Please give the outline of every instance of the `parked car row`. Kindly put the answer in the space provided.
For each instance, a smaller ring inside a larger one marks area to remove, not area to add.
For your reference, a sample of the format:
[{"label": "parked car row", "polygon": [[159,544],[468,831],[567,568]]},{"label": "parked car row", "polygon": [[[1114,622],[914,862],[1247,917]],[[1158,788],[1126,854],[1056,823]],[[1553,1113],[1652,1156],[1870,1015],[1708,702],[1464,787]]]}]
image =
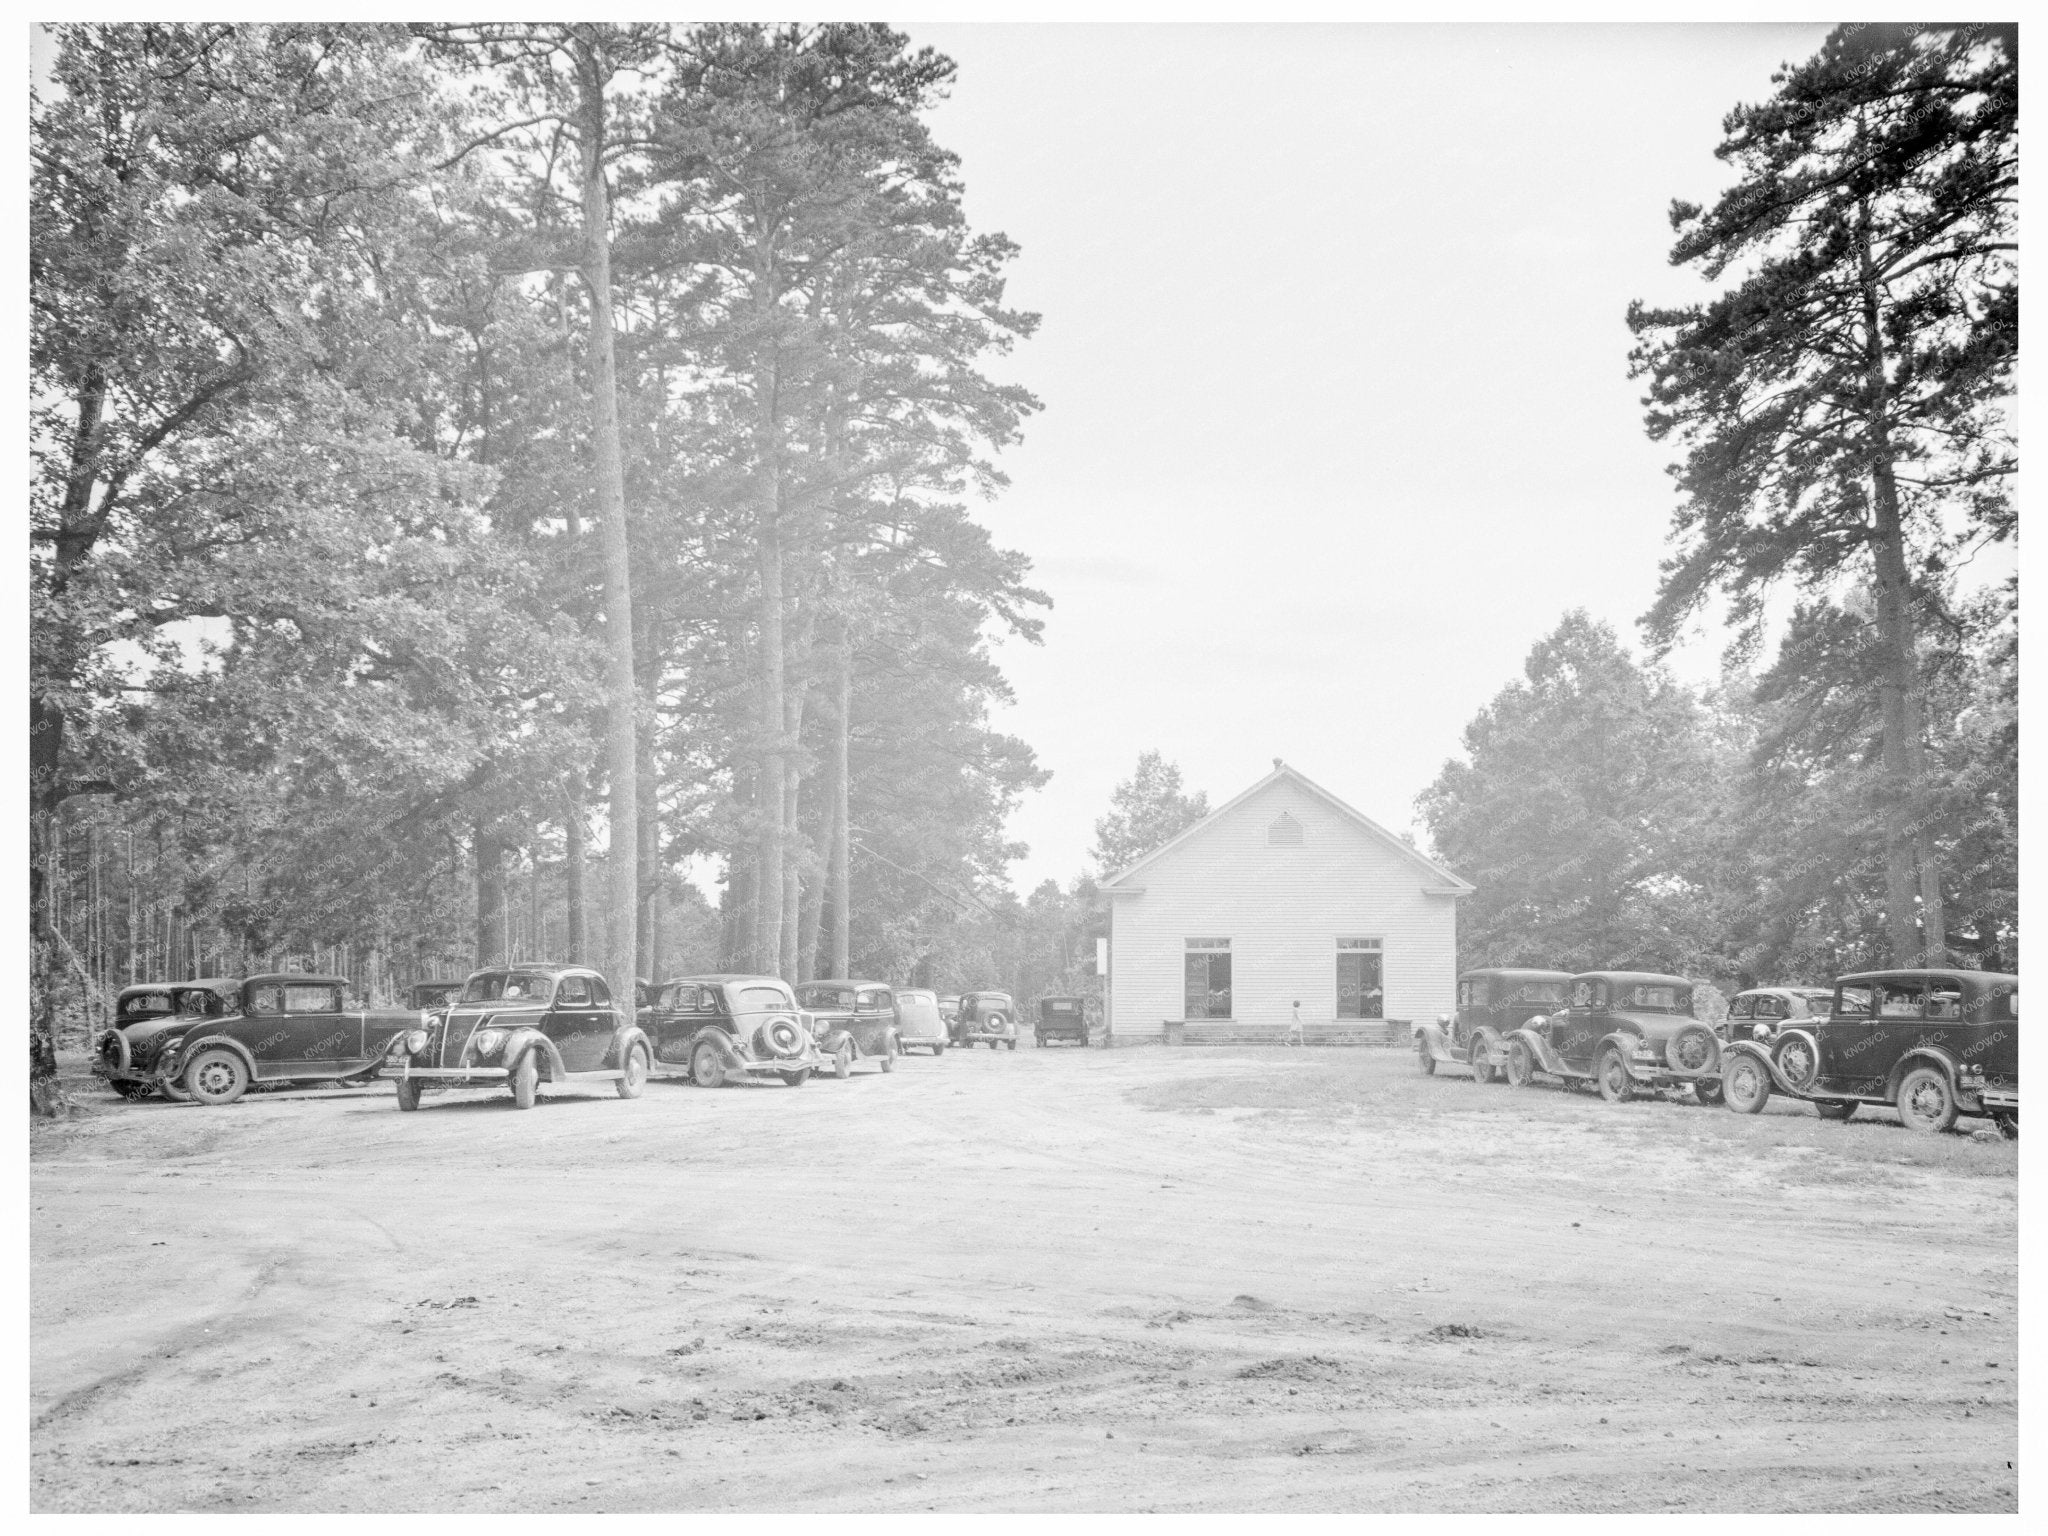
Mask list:
[{"label": "parked car row", "polygon": [[[624,1006],[597,971],[584,966],[521,963],[484,968],[461,980],[428,981],[412,986],[404,1009],[350,1009],[342,977],[280,973],[129,986],[116,999],[114,1023],[98,1041],[92,1070],[123,1095],[230,1104],[252,1088],[390,1078],[401,1110],[416,1111],[424,1095],[444,1088],[504,1085],[519,1108],[531,1107],[542,1088],[611,1085],[620,1097],[638,1097],[650,1076],[684,1077],[705,1088],[752,1077],[799,1086],[821,1072],[844,1078],[864,1064],[886,1073],[911,1049],[942,1055],[949,1045],[1016,1048],[1016,1008],[1008,993],[985,991],[943,1000],[933,991],[859,980],[820,980],[795,989],[773,976],[727,973],[683,977],[636,989],[635,1007]],[[1089,1038],[1078,997],[1042,1001],[1037,1040]]]},{"label": "parked car row", "polygon": [[1692,984],[1683,977],[1632,971],[1566,972],[1486,967],[1458,977],[1457,1013],[1415,1030],[1417,1058],[1425,1074],[1444,1064],[1465,1065],[1480,1084],[1500,1077],[1519,1088],[1545,1077],[1594,1087],[1612,1103],[1642,1092],[1689,1089],[1696,1101],[1757,1114],[1773,1093],[1812,1103],[1823,1118],[1846,1121],[1862,1105],[1891,1106],[1907,1126],[1929,1132],[1948,1130],[1961,1115],[1985,1116],[2014,1139],[2018,1128],[2018,976],[1957,969],[1907,969],[1857,973],[1839,978],[1832,988],[1762,987],[1738,993],[1718,1029],[1696,1018]]}]

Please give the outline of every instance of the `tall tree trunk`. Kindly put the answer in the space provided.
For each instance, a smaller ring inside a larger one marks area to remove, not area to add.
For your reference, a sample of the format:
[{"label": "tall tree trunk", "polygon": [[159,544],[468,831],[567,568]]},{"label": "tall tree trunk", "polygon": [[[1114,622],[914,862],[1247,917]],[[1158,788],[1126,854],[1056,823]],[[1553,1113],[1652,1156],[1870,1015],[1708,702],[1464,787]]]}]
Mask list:
[{"label": "tall tree trunk", "polygon": [[777,487],[772,466],[762,471],[759,518],[760,643],[757,714],[762,749],[755,804],[758,837],[755,879],[753,969],[766,972],[777,968],[782,950],[784,831],[786,762],[782,736],[784,728],[784,611],[783,568]]},{"label": "tall tree trunk", "polygon": [[850,640],[842,636],[837,658],[837,700],[833,725],[831,774],[835,799],[831,812],[832,844],[830,851],[832,923],[830,965],[835,978],[850,975],[850,879],[849,754],[852,660]]},{"label": "tall tree trunk", "polygon": [[647,979],[658,980],[653,968],[655,904],[661,881],[656,789],[651,736],[642,731],[638,751],[639,803],[639,883],[636,907],[636,947],[642,966],[648,968]]},{"label": "tall tree trunk", "polygon": [[821,939],[826,890],[829,880],[829,856],[833,841],[831,818],[837,799],[831,777],[832,753],[828,747],[822,764],[823,782],[820,792],[810,798],[816,803],[810,813],[810,822],[815,834],[811,844],[815,851],[812,861],[813,873],[803,889],[798,918],[798,973],[793,979],[801,982],[815,979],[827,973],[819,969]]},{"label": "tall tree trunk", "polygon": [[638,874],[637,707],[629,549],[617,391],[610,265],[608,193],[603,172],[608,118],[604,92],[610,70],[596,41],[579,33],[573,46],[578,82],[584,249],[583,272],[591,303],[589,354],[592,423],[607,646],[606,689],[606,769],[609,782],[609,856],[607,862],[607,945],[601,969],[616,990],[628,996],[638,971],[635,947]]},{"label": "tall tree trunk", "polygon": [[512,958],[506,951],[507,897],[504,861],[507,845],[480,820],[473,827],[476,870],[476,963],[479,968],[504,963]]},{"label": "tall tree trunk", "polygon": [[[1925,800],[1924,707],[1903,526],[1888,415],[1891,390],[1880,311],[1883,290],[1872,251],[1867,208],[1859,231],[1869,454],[1873,518],[1871,539],[1876,581],[1877,617],[1883,667],[1880,682],[1883,762],[1887,784],[1885,838],[1888,934],[1897,966],[1910,967],[1948,962],[1939,862]],[[1916,874],[1919,903],[1917,932],[1915,922]]]},{"label": "tall tree trunk", "polygon": [[566,958],[570,964],[587,965],[586,902],[586,826],[584,818],[584,776],[580,770],[570,774],[566,781],[565,854]]}]

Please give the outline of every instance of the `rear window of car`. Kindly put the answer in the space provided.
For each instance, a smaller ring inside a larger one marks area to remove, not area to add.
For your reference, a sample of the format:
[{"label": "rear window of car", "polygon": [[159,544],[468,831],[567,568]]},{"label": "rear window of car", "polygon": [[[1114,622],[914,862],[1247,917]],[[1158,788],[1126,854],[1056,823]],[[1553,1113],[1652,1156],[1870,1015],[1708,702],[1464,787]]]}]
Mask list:
[{"label": "rear window of car", "polygon": [[138,994],[125,999],[120,1004],[121,1017],[140,1017],[161,1015],[173,1011],[171,995],[167,991]]},{"label": "rear window of car", "polygon": [[288,984],[283,987],[282,1012],[290,1014],[340,1012],[343,1006],[340,987],[330,985],[307,984]]},{"label": "rear window of car", "polygon": [[761,985],[753,985],[738,988],[735,1003],[737,1010],[746,1013],[789,1010],[792,1006],[788,995],[779,988]]},{"label": "rear window of car", "polygon": [[937,1003],[936,995],[930,991],[914,990],[898,991],[895,995],[899,1003],[910,1004],[931,1005]]},{"label": "rear window of car", "polygon": [[[857,1005],[854,990],[812,986],[799,993],[802,1006],[812,1009],[852,1009]],[[775,1006],[770,1003],[756,1006]]]},{"label": "rear window of car", "polygon": [[1691,1012],[1691,989],[1668,985],[1635,983],[1617,988],[1617,1006],[1639,1010],[1671,1013]]},{"label": "rear window of car", "polygon": [[860,1010],[879,1010],[889,1008],[891,1000],[890,993],[883,989],[866,989],[858,994],[856,1005]]},{"label": "rear window of car", "polygon": [[1507,1003],[1523,1003],[1556,1004],[1564,1002],[1566,994],[1566,983],[1559,981],[1531,981],[1517,984],[1500,1001]]}]

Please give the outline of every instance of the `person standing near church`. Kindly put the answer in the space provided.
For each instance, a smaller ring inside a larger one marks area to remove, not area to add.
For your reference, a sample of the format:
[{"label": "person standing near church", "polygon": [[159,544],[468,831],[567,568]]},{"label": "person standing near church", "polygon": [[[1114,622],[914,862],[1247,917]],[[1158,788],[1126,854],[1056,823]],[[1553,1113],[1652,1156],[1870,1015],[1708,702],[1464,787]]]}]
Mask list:
[{"label": "person standing near church", "polygon": [[1292,1013],[1288,1043],[1291,1046],[1302,1046],[1304,1042],[1304,1033],[1300,1002],[1296,999],[1292,1005]]}]

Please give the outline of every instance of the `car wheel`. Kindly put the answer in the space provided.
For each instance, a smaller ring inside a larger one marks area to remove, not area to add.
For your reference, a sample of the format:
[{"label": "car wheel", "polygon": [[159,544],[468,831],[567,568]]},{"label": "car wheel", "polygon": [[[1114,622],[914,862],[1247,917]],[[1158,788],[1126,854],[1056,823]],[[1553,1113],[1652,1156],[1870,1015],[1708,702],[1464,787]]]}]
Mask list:
[{"label": "car wheel", "polygon": [[1595,1077],[1601,1097],[1609,1103],[1627,1102],[1633,1096],[1634,1088],[1627,1064],[1619,1048],[1610,1045],[1602,1051],[1597,1064]]},{"label": "car wheel", "polygon": [[787,1086],[794,1088],[798,1088],[804,1085],[812,1075],[811,1069],[806,1068],[793,1071],[786,1071],[779,1074]]},{"label": "car wheel", "polygon": [[1415,1042],[1419,1069],[1425,1075],[1434,1075],[1436,1068],[1436,1061],[1427,1041],[1418,1034]]},{"label": "car wheel", "polygon": [[1724,1063],[1721,1085],[1723,1100],[1730,1109],[1739,1114],[1755,1114],[1760,1112],[1770,1097],[1772,1086],[1766,1066],[1748,1053],[1737,1053]]},{"label": "car wheel", "polygon": [[1947,1131],[1954,1125],[1958,1112],[1954,1095],[1945,1075],[1935,1068],[1923,1066],[1909,1071],[1900,1083],[1896,1107],[1902,1122],[1914,1130],[1931,1134]]},{"label": "car wheel", "polygon": [[1721,1104],[1724,1096],[1721,1082],[1710,1079],[1696,1079],[1692,1085],[1697,1102],[1710,1107]]},{"label": "car wheel", "polygon": [[1473,1079],[1477,1084],[1484,1085],[1492,1082],[1496,1070],[1488,1059],[1483,1044],[1475,1043],[1472,1048],[1469,1060]]},{"label": "car wheel", "polygon": [[1804,1090],[1816,1077],[1818,1064],[1811,1044],[1806,1037],[1796,1034],[1783,1035],[1775,1044],[1772,1053],[1774,1062],[1785,1082],[1797,1089]]},{"label": "car wheel", "polygon": [[636,1044],[629,1049],[623,1069],[623,1075],[615,1081],[615,1090],[621,1099],[633,1099],[641,1096],[649,1073],[649,1067],[644,1048]]},{"label": "car wheel", "polygon": [[698,1087],[714,1089],[723,1086],[726,1076],[725,1064],[715,1045],[707,1041],[699,1043],[692,1056],[691,1073],[692,1080]]},{"label": "car wheel", "polygon": [[183,1076],[186,1090],[193,1099],[210,1106],[223,1106],[235,1102],[246,1092],[249,1085],[249,1073],[240,1057],[226,1048],[216,1047],[200,1052],[188,1066]]},{"label": "car wheel", "polygon": [[833,1073],[836,1078],[843,1080],[850,1077],[852,1065],[852,1050],[849,1044],[843,1042],[833,1053]]},{"label": "car wheel", "polygon": [[933,1044],[931,1048],[932,1055],[936,1058],[943,1056],[946,1049],[946,1043]]},{"label": "car wheel", "polygon": [[2017,1111],[1994,1113],[1992,1117],[1994,1124],[2002,1137],[2007,1140],[2016,1142],[2018,1137]]},{"label": "car wheel", "polygon": [[179,1083],[166,1080],[158,1083],[157,1086],[168,1100],[181,1103],[192,1102],[192,1095]]},{"label": "car wheel", "polygon": [[529,1110],[534,1106],[537,1094],[538,1070],[535,1051],[529,1049],[522,1055],[512,1071],[510,1082],[515,1106],[521,1110]]},{"label": "car wheel", "polygon": [[419,1108],[421,1097],[421,1080],[409,1077],[395,1079],[397,1107],[400,1111],[407,1112],[415,1111]]},{"label": "car wheel", "polygon": [[1017,1042],[1015,1038],[1011,1036],[1005,1043],[1007,1047],[1010,1051],[1014,1052],[1017,1047]]},{"label": "car wheel", "polygon": [[1819,1100],[1813,1104],[1821,1120],[1846,1121],[1854,1115],[1858,1107],[1858,1102],[1852,1101]]},{"label": "car wheel", "polygon": [[1534,1061],[1528,1045],[1519,1039],[1508,1044],[1505,1075],[1508,1086],[1515,1088],[1525,1088],[1531,1085],[1534,1079]]}]

